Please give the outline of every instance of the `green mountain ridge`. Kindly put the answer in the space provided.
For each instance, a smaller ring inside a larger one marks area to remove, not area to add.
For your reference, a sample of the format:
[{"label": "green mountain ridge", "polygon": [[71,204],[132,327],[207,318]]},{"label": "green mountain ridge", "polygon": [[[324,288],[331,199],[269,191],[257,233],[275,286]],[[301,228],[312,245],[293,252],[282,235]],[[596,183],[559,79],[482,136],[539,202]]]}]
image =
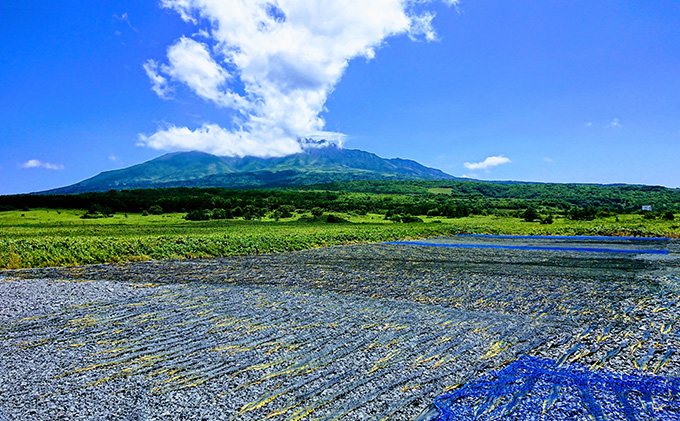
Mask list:
[{"label": "green mountain ridge", "polygon": [[345,181],[370,180],[462,180],[440,170],[424,166],[412,160],[398,158],[386,159],[369,152],[352,149],[344,149],[334,146],[308,148],[301,153],[275,158],[241,157],[221,157],[202,152],[183,152],[169,153],[149,161],[122,169],[107,171],[72,185],[43,192],[50,194],[65,194],[114,190],[153,188],[188,187],[263,188],[307,185]]}]

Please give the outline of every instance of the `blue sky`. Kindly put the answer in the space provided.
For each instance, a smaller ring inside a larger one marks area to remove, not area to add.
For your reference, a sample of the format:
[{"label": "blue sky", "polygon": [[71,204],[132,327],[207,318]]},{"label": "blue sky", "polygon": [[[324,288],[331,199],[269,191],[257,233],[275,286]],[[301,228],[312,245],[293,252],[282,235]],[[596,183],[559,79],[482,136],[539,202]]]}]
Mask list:
[{"label": "blue sky", "polygon": [[32,192],[70,184],[104,171],[140,163],[173,150],[199,149],[222,154],[279,155],[296,151],[295,136],[329,137],[342,140],[345,147],[367,150],[384,157],[410,158],[458,176],[552,182],[637,183],[680,187],[680,3],[676,1],[525,1],[475,0],[418,2],[414,4],[398,0],[355,1],[261,0],[202,0],[151,2],[95,2],[80,0],[45,2],[23,0],[0,3],[0,128],[0,194]]}]

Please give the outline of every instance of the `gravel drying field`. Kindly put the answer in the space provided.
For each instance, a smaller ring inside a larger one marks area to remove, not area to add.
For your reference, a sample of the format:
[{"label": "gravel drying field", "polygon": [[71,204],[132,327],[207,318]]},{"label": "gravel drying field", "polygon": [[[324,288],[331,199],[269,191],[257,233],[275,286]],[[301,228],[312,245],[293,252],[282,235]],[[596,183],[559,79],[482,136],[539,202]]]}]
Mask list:
[{"label": "gravel drying field", "polygon": [[[586,245],[590,248],[625,249],[633,253],[427,247],[399,244],[377,244],[334,247],[291,253],[205,260],[162,261],[0,272],[0,420],[314,420],[425,419],[435,397],[527,354],[622,373],[644,372],[665,376],[680,376],[680,248],[677,240],[570,240],[569,244]],[[634,253],[652,248],[670,251],[664,255]],[[530,240],[530,244],[554,244],[554,240]],[[511,240],[464,240],[487,244]],[[462,242],[458,239],[436,239],[440,242]]]}]

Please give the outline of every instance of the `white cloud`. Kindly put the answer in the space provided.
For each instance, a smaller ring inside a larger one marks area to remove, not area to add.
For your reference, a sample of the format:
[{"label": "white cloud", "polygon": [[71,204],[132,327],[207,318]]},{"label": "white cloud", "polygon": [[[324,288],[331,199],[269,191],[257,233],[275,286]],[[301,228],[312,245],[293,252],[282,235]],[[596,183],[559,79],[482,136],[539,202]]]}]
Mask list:
[{"label": "white cloud", "polygon": [[170,64],[162,66],[162,71],[168,75],[174,80],[182,83],[189,87],[199,96],[222,106],[234,108],[247,108],[244,100],[240,95],[230,92],[226,86],[227,81],[232,79],[231,75],[213,59],[206,45],[189,38],[182,37],[175,44],[168,48],[167,56]]},{"label": "white cloud", "polygon": [[173,90],[171,86],[169,86],[167,78],[164,77],[158,73],[158,64],[152,60],[148,60],[143,66],[144,69],[152,84],[152,90],[160,97],[164,99],[169,98]]},{"label": "white cloud", "polygon": [[543,160],[548,163],[552,163],[553,161],[553,159],[549,157],[544,157]]},{"label": "white cloud", "polygon": [[411,27],[409,33],[410,38],[415,41],[419,39],[418,36],[422,36],[428,41],[432,41],[436,40],[436,33],[432,26],[432,21],[435,16],[435,14],[431,12],[426,12],[418,16],[413,17],[411,23]]},{"label": "white cloud", "polygon": [[613,118],[611,122],[608,123],[607,127],[610,128],[616,128],[621,127],[621,124],[619,119],[617,118]]},{"label": "white cloud", "polygon": [[487,157],[484,161],[476,163],[465,162],[464,167],[471,170],[485,170],[493,167],[512,162],[509,158],[500,155],[496,156]]},{"label": "white cloud", "polygon": [[[184,127],[169,127],[149,136],[140,135],[141,144],[160,149],[174,149],[181,143],[182,148],[197,149],[203,147],[229,155],[239,155],[245,151],[260,156],[273,156],[294,149],[296,139],[322,133],[338,137],[338,133],[324,132],[325,121],[319,116],[329,95],[341,78],[351,59],[358,57],[373,58],[376,50],[391,36],[405,34],[414,39],[435,40],[436,34],[432,25],[434,13],[425,9],[433,0],[329,0],[322,2],[311,0],[162,0],[162,5],[177,12],[185,21],[201,26],[196,33],[201,42],[183,36],[167,49],[167,64],[158,64],[151,59],[143,66],[151,81],[152,89],[162,98],[167,98],[174,84],[186,85],[198,96],[218,106],[236,110],[238,119],[230,123],[234,129],[225,129],[213,124],[206,124],[195,130]],[[456,0],[442,0],[446,5],[455,6]],[[251,147],[250,144],[261,144],[260,148]]]},{"label": "white cloud", "polygon": [[191,130],[186,127],[171,126],[167,129],[161,130],[150,136],[140,135],[140,144],[154,149],[168,149],[182,151],[198,150],[222,156],[284,156],[302,151],[301,145],[295,140],[282,135],[281,131],[263,132],[228,131],[215,124],[206,124],[195,130]]},{"label": "white cloud", "polygon": [[[310,139],[312,142],[307,141],[307,143],[322,142],[324,141],[329,144],[333,144],[342,147],[348,135],[341,133],[326,131],[317,131],[319,132],[310,133],[306,135],[306,139]],[[298,140],[304,143],[304,139]]]},{"label": "white cloud", "polygon": [[21,165],[21,168],[27,169],[36,168],[42,168],[52,170],[62,170],[66,167],[60,164],[54,164],[45,162],[35,159],[31,159]]}]

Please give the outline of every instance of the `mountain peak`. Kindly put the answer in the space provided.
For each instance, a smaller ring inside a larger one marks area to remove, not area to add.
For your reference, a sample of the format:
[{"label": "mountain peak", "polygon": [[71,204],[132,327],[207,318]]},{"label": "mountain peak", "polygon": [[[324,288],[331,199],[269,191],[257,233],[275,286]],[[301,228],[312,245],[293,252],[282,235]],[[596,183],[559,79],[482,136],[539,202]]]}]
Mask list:
[{"label": "mountain peak", "polygon": [[342,145],[340,141],[334,140],[323,139],[303,138],[299,138],[298,142],[304,151],[316,150],[319,149],[328,148],[341,149]]},{"label": "mountain peak", "polygon": [[287,156],[274,158],[244,157],[221,157],[197,151],[169,153],[149,161],[126,168],[105,172],[73,185],[49,191],[44,193],[79,193],[83,192],[146,188],[189,187],[262,188],[317,184],[338,181],[389,179],[394,180],[439,180],[458,179],[437,169],[426,167],[414,161],[400,158],[386,159],[366,151],[341,148],[337,143],[309,139],[303,148],[303,152]]}]

